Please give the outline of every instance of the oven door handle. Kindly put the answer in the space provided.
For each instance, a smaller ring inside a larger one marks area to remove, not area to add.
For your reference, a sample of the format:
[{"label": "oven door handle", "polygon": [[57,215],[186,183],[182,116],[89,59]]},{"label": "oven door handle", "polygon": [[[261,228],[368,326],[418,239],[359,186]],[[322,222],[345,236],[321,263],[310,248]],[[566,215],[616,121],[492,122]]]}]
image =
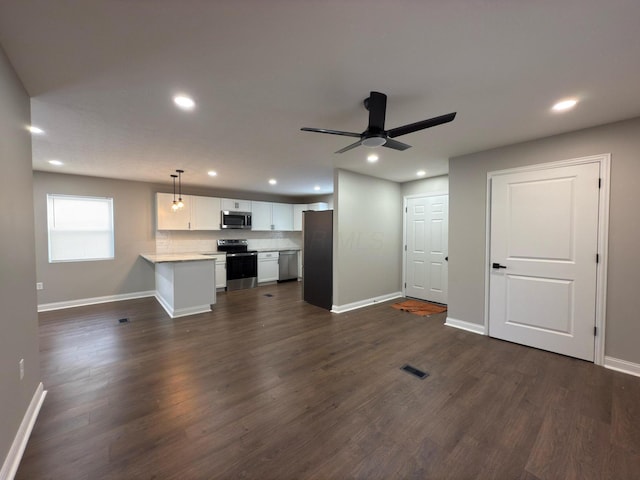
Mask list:
[{"label": "oven door handle", "polygon": [[257,256],[257,252],[243,252],[239,253],[227,253],[227,257],[240,257]]}]

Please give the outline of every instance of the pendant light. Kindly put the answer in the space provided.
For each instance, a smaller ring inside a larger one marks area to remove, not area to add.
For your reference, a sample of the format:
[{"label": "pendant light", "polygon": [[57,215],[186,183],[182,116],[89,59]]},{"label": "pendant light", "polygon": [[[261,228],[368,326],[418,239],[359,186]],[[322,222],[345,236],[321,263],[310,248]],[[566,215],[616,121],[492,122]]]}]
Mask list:
[{"label": "pendant light", "polygon": [[178,173],[179,190],[178,191],[178,201],[177,203],[178,209],[182,209],[184,207],[184,203],[181,196],[181,174],[184,173],[184,170],[179,169],[175,171]]},{"label": "pendant light", "polygon": [[172,208],[172,211],[176,212],[179,208],[178,203],[176,200],[176,179],[178,175],[173,174],[169,175],[172,177],[173,181],[173,200],[171,208]]}]

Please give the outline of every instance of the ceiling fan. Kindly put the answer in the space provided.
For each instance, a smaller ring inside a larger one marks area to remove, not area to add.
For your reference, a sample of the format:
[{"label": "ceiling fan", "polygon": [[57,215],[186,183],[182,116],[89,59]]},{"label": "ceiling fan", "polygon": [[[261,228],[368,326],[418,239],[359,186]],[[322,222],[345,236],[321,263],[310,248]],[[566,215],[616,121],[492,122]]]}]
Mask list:
[{"label": "ceiling fan", "polygon": [[335,152],[336,153],[343,153],[360,145],[371,147],[382,146],[393,149],[403,151],[412,146],[392,139],[396,137],[453,121],[457,112],[452,113],[413,123],[387,130],[384,129],[387,96],[383,93],[371,91],[369,97],[364,100],[364,106],[369,112],[369,121],[367,129],[361,133],[357,133],[333,130],[314,128],[301,128],[302,131],[316,132],[329,134],[346,136],[359,138],[358,141]]}]

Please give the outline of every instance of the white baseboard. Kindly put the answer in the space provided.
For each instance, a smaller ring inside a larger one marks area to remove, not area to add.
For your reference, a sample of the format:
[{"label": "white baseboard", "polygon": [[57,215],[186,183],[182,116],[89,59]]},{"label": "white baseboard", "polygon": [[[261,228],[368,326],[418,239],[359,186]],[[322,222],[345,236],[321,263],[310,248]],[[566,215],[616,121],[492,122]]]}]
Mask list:
[{"label": "white baseboard", "polygon": [[39,383],[21,423],[7,456],[0,471],[0,480],[13,480],[17,471],[29,438],[47,392],[43,388],[43,384]]},{"label": "white baseboard", "polygon": [[155,297],[160,304],[171,318],[177,318],[190,315],[209,312],[211,311],[211,305],[203,305],[186,308],[178,309],[173,309],[169,303],[161,296],[156,292]]},{"label": "white baseboard", "polygon": [[636,376],[640,377],[640,364],[635,363],[611,357],[605,356],[603,365],[605,368]]},{"label": "white baseboard", "polygon": [[374,304],[391,300],[403,297],[402,292],[396,292],[384,295],[363,300],[343,305],[332,305],[331,312],[334,313],[342,313],[364,307],[369,306]]},{"label": "white baseboard", "polygon": [[128,300],[155,296],[156,291],[143,291],[137,292],[122,294],[88,298],[44,304],[39,304],[37,308],[37,312],[42,312],[62,309],[81,306],[91,305],[116,301]]},{"label": "white baseboard", "polygon": [[481,325],[460,320],[450,317],[446,317],[445,325],[478,334],[485,335],[485,329],[484,325]]}]

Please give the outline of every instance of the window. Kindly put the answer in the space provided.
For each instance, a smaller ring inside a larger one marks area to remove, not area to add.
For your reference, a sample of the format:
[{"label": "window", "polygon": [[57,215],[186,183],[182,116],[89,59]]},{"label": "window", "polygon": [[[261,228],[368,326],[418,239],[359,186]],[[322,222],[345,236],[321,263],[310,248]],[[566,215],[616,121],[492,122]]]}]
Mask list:
[{"label": "window", "polygon": [[49,258],[49,263],[58,262],[82,261],[114,259],[113,198],[87,197],[49,194],[47,198]]}]

